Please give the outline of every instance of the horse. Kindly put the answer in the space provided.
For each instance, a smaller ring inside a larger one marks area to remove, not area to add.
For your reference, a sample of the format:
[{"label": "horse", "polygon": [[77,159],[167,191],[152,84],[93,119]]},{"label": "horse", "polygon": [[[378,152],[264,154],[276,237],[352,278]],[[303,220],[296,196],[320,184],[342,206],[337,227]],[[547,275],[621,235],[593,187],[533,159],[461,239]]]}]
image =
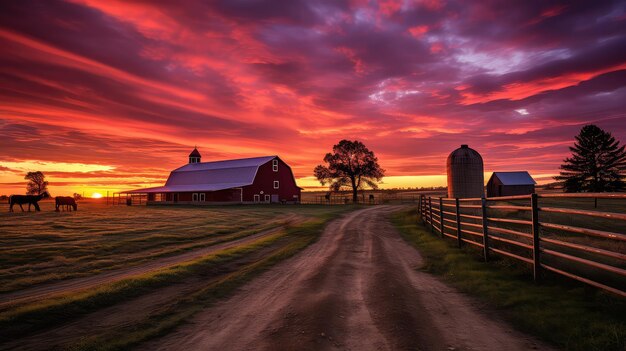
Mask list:
[{"label": "horse", "polygon": [[63,196],[57,196],[55,199],[55,205],[56,207],[55,212],[59,212],[60,211],[60,207],[64,206],[64,208],[67,208],[70,212],[72,207],[74,211],[77,211],[77,204],[74,198],[73,197]]},{"label": "horse", "polygon": [[9,198],[10,209],[8,210],[13,213],[13,205],[18,204],[24,213],[23,204],[28,204],[28,210],[30,213],[30,206],[33,205],[36,211],[40,211],[40,206],[39,208],[38,202],[44,198],[50,197],[50,194],[45,191],[38,195],[11,195]]}]

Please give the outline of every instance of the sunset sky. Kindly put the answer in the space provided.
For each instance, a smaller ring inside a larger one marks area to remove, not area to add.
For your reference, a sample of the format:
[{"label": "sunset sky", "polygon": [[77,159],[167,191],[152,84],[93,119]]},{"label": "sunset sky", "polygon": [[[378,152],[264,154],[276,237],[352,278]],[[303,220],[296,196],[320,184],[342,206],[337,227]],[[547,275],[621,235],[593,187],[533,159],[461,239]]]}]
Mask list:
[{"label": "sunset sky", "polygon": [[291,165],[301,186],[315,186],[311,171],[339,139],[359,139],[375,152],[387,174],[384,187],[444,185],[446,156],[461,144],[468,144],[482,154],[486,171],[528,170],[542,183],[557,171],[581,126],[593,122],[626,143],[626,1],[617,1],[394,1],[223,0],[133,1],[102,0],[36,1],[1,1],[0,7],[0,194],[24,193],[27,170],[41,170],[48,176],[52,195],[114,191],[162,184],[170,170],[186,163],[189,152],[197,145],[205,161],[276,154]]}]

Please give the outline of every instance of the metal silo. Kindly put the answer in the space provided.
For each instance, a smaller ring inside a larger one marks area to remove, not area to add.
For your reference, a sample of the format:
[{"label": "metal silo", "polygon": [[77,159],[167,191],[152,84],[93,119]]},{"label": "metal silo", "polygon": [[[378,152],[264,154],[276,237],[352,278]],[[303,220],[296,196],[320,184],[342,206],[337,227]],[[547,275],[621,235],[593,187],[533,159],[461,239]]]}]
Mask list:
[{"label": "metal silo", "polygon": [[484,184],[483,161],[481,155],[476,151],[468,147],[468,145],[461,145],[461,147],[453,151],[447,158],[447,173],[448,197],[453,198],[479,198],[484,196]]}]

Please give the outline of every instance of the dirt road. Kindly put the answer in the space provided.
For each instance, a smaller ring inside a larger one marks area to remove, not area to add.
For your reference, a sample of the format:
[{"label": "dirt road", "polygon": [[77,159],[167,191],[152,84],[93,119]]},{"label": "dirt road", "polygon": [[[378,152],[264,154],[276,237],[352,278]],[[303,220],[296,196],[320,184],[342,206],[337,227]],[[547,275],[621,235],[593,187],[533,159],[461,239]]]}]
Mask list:
[{"label": "dirt road", "polygon": [[[8,293],[0,294],[0,310],[16,305],[22,304],[73,292],[82,291],[135,276],[152,272],[165,268],[196,259],[209,254],[222,250],[246,244],[265,236],[268,236],[284,229],[282,225],[269,230],[246,236],[242,238],[188,251],[180,254],[158,258],[138,265],[115,270],[87,277],[64,280],[58,281]],[[304,218],[296,215],[291,215],[284,218],[285,222],[292,225],[303,222]]]},{"label": "dirt road", "polygon": [[354,212],[329,224],[321,239],[294,258],[281,263],[248,284],[230,298],[200,313],[190,322],[164,337],[142,346],[146,350],[430,350],[524,350],[549,348],[512,329],[498,318],[481,311],[482,306],[447,286],[433,276],[416,270],[422,262],[418,252],[404,242],[386,218],[395,207],[380,206]]}]

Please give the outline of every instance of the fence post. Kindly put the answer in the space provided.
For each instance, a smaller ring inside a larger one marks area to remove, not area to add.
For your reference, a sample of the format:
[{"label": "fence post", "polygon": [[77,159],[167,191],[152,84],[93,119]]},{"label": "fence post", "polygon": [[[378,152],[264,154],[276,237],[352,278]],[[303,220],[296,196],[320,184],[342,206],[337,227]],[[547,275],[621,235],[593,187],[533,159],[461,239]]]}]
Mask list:
[{"label": "fence post", "polygon": [[462,246],[461,227],[460,213],[459,198],[455,198],[456,208],[457,236],[458,243],[458,247],[461,248]]},{"label": "fence post", "polygon": [[427,217],[426,210],[426,195],[422,195],[422,223],[426,224],[426,215]]},{"label": "fence post", "polygon": [[486,198],[483,197],[481,200],[482,215],[483,233],[483,252],[484,260],[486,263],[489,259],[489,249],[488,234],[487,211],[487,202]]},{"label": "fence post", "polygon": [[538,207],[538,198],[536,192],[531,195],[532,221],[533,248],[533,276],[535,281],[540,280],[540,272],[541,268],[540,263],[540,247],[539,230]]},{"label": "fence post", "polygon": [[429,205],[428,203],[429,209],[429,219],[430,221],[431,231],[432,233],[434,229],[432,218],[432,197],[429,197]]},{"label": "fence post", "polygon": [[443,197],[440,197],[439,199],[440,213],[440,223],[441,237],[443,238],[445,237],[444,232],[444,222],[443,203]]},{"label": "fence post", "polygon": [[421,194],[420,196],[420,201],[418,201],[418,210],[417,208],[418,213],[418,215],[419,213],[421,218]]},{"label": "fence post", "polygon": [[423,210],[423,195],[420,195],[419,205],[418,209],[419,209],[420,218],[422,222],[423,223],[424,223]]}]

